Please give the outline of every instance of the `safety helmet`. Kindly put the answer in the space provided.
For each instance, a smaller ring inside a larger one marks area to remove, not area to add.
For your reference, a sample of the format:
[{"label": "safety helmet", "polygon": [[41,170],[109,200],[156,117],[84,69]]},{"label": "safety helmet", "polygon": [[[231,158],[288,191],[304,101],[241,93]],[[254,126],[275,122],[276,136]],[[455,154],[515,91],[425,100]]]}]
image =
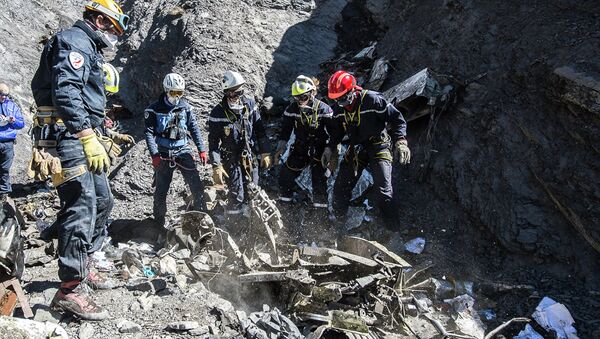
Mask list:
[{"label": "safety helmet", "polygon": [[103,63],[104,83],[104,87],[107,92],[112,93],[117,93],[119,90],[119,86],[120,78],[119,73],[114,66],[109,63]]},{"label": "safety helmet", "polygon": [[294,82],[291,87],[292,96],[296,96],[312,91],[316,89],[316,87],[312,79],[306,76],[302,75],[299,75]]},{"label": "safety helmet", "polygon": [[241,75],[240,73],[233,71],[229,70],[224,73],[223,80],[223,90],[226,91],[230,89],[238,87],[246,83],[244,79]]},{"label": "safety helmet", "polygon": [[88,2],[85,6],[86,9],[97,12],[107,17],[113,24],[119,35],[122,35],[128,26],[129,20],[129,16],[125,15],[120,7],[115,0],[93,0]]},{"label": "safety helmet", "polygon": [[165,76],[165,77],[163,81],[163,87],[165,92],[168,93],[171,91],[184,91],[185,89],[185,81],[182,76],[176,73],[170,73]]},{"label": "safety helmet", "polygon": [[8,95],[10,92],[9,86],[8,85],[4,83],[0,83],[0,94],[3,94]]},{"label": "safety helmet", "polygon": [[330,78],[328,82],[328,97],[331,99],[336,99],[344,95],[356,87],[357,83],[355,77],[349,73],[341,70],[334,73]]}]

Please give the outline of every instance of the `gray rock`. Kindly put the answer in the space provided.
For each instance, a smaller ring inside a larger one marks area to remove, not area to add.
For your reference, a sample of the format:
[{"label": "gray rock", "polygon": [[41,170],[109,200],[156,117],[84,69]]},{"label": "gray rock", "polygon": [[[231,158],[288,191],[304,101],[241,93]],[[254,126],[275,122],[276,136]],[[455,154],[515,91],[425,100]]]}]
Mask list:
[{"label": "gray rock", "polygon": [[130,321],[126,320],[122,320],[117,326],[119,328],[119,332],[122,333],[136,333],[140,331],[142,329],[140,325]]},{"label": "gray rock", "polygon": [[44,306],[43,308],[39,308],[36,312],[33,320],[41,322],[45,322],[48,321],[48,322],[57,324],[59,323],[62,316],[61,314],[57,312],[52,310],[48,307]]},{"label": "gray rock", "polygon": [[89,339],[94,337],[94,332],[95,332],[94,328],[92,324],[88,322],[83,322],[78,331],[78,333],[79,339]]},{"label": "gray rock", "polygon": [[199,326],[198,322],[194,321],[176,321],[178,322],[173,322],[168,324],[167,327],[172,330],[182,331],[186,331],[198,328]]},{"label": "gray rock", "polygon": [[197,328],[193,329],[188,332],[190,335],[197,336],[203,335],[207,334],[210,330],[208,325],[204,325]]},{"label": "gray rock", "polygon": [[538,234],[536,230],[534,229],[520,229],[519,233],[517,237],[517,241],[523,244],[528,245],[534,244],[537,242],[538,238]]}]

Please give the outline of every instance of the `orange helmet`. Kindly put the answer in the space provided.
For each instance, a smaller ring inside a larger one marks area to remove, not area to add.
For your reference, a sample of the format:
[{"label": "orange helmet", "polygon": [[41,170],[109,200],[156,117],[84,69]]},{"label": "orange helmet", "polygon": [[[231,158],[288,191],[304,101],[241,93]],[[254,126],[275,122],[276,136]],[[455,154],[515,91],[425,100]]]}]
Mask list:
[{"label": "orange helmet", "polygon": [[88,2],[85,6],[86,10],[89,10],[97,12],[108,18],[112,23],[119,34],[122,35],[127,28],[129,20],[129,16],[125,15],[120,7],[116,1],[112,0],[93,0]]},{"label": "orange helmet", "polygon": [[341,70],[334,73],[330,78],[328,82],[328,97],[331,99],[336,99],[344,95],[355,88],[357,84],[355,77],[346,71]]}]

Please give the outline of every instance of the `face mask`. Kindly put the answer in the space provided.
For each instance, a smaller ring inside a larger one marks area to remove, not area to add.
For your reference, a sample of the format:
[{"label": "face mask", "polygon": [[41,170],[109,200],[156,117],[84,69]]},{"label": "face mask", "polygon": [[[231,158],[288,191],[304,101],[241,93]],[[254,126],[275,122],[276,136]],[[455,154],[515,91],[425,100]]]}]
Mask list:
[{"label": "face mask", "polygon": [[118,41],[118,36],[115,35],[104,31],[97,31],[102,41],[106,46],[104,49],[111,51],[114,51],[117,43]]},{"label": "face mask", "polygon": [[346,106],[350,106],[353,102],[354,101],[355,93],[354,92],[350,92],[344,96],[343,97],[336,101],[338,105],[342,107]]},{"label": "face mask", "polygon": [[179,96],[175,96],[167,95],[167,101],[174,106],[178,105],[180,101],[180,97]]},{"label": "face mask", "polygon": [[228,101],[228,105],[231,110],[236,113],[241,113],[244,107],[244,106],[239,103],[239,100],[238,103],[232,103]]}]

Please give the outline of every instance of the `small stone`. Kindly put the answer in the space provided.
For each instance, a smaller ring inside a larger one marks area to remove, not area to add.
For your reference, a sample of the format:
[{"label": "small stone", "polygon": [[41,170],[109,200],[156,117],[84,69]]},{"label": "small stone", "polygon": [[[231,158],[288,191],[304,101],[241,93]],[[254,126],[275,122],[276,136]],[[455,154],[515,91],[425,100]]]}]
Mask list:
[{"label": "small stone", "polygon": [[199,326],[198,322],[194,321],[176,321],[178,322],[173,322],[168,324],[168,328],[172,330],[183,331],[188,331],[199,327]]},{"label": "small stone", "polygon": [[78,331],[79,339],[89,339],[94,337],[94,332],[95,332],[94,328],[92,324],[88,322],[83,322]]},{"label": "small stone", "polygon": [[39,308],[36,312],[33,320],[40,322],[45,322],[47,321],[51,323],[57,324],[59,323],[62,316],[59,312],[55,312],[49,308],[45,307],[43,308]]},{"label": "small stone", "polygon": [[157,278],[149,281],[144,281],[140,283],[129,286],[129,289],[135,291],[150,292],[154,294],[166,288],[167,286],[167,281],[161,278]]},{"label": "small stone", "polygon": [[56,288],[47,288],[49,289],[45,289],[43,293],[45,299],[48,304],[50,303],[57,292],[59,290]]},{"label": "small stone", "polygon": [[136,333],[142,330],[141,326],[133,322],[127,320],[123,320],[116,326],[119,328],[119,332],[122,333]]},{"label": "small stone", "polygon": [[205,325],[204,325],[197,328],[190,330],[188,333],[193,336],[199,336],[207,334],[209,331],[209,326]]},{"label": "small stone", "polygon": [[176,275],[177,273],[177,265],[176,261],[173,257],[169,256],[165,256],[164,258],[160,259],[159,268],[160,275],[164,276],[171,275]]}]

